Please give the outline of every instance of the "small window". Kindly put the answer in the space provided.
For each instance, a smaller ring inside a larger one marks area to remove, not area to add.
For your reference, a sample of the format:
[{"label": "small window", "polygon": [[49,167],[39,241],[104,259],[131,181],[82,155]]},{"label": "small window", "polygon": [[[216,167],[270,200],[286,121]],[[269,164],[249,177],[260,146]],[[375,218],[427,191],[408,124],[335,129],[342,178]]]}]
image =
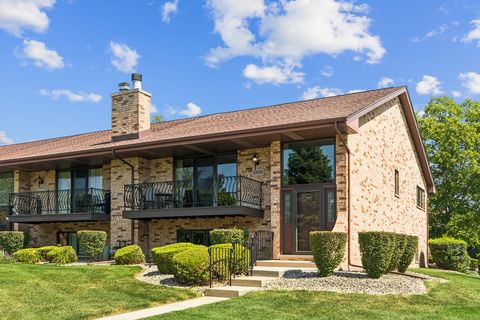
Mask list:
[{"label": "small window", "polygon": [[399,197],[399,187],[400,189],[399,182],[399,172],[400,171],[396,170],[394,172],[394,192],[395,196]]},{"label": "small window", "polygon": [[191,230],[183,229],[178,229],[177,232],[177,242],[188,242],[199,245],[204,245],[209,246],[210,244],[210,237],[209,232],[212,230],[198,229]]},{"label": "small window", "polygon": [[421,187],[417,186],[417,207],[418,207],[423,210],[425,210],[425,191]]}]

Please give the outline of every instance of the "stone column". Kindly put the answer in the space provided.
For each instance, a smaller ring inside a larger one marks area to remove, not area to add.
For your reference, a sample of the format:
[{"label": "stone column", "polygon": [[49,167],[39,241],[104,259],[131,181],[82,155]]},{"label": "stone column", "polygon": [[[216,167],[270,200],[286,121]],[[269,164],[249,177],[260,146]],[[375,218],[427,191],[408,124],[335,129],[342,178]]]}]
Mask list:
[{"label": "stone column", "polygon": [[270,172],[271,176],[270,189],[270,201],[271,223],[271,228],[274,233],[273,246],[273,258],[276,259],[280,255],[281,231],[280,219],[281,215],[281,210],[280,206],[281,200],[281,141],[272,141],[270,148]]}]

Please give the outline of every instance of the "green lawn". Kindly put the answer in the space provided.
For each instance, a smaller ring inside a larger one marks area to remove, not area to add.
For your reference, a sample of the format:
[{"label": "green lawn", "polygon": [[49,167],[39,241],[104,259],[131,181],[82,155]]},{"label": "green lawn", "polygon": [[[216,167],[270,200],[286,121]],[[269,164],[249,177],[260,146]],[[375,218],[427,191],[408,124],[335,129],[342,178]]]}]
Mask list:
[{"label": "green lawn", "polygon": [[416,270],[416,271],[448,279],[448,283],[428,283],[429,293],[425,295],[409,296],[374,296],[359,294],[342,294],[323,292],[291,291],[265,291],[252,293],[242,297],[211,305],[151,318],[156,320],[165,319],[243,319],[325,319],[331,320],[342,319],[365,319],[369,320],[378,319],[390,319],[394,320],[413,319],[417,320],[430,319],[438,320],[453,319],[463,320],[470,319],[480,320],[480,277],[476,275],[464,275],[434,270]]},{"label": "green lawn", "polygon": [[186,299],[197,295],[191,290],[175,289],[147,284],[134,279],[134,274],[140,271],[140,267],[114,266],[97,266],[67,267],[47,265],[0,265],[0,319],[13,319],[17,320],[26,319],[93,319],[100,316],[130,311]]}]

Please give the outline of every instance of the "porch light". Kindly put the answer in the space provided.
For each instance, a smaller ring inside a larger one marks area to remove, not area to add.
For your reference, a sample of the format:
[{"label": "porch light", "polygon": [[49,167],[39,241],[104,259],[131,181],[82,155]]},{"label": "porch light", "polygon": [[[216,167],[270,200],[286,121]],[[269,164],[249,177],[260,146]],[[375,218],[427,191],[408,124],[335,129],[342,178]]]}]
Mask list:
[{"label": "porch light", "polygon": [[44,178],[40,176],[38,176],[37,180],[36,178],[39,187],[44,184]]},{"label": "porch light", "polygon": [[252,160],[256,167],[260,162],[260,161],[257,155],[258,154],[254,154],[254,157],[253,155]]}]

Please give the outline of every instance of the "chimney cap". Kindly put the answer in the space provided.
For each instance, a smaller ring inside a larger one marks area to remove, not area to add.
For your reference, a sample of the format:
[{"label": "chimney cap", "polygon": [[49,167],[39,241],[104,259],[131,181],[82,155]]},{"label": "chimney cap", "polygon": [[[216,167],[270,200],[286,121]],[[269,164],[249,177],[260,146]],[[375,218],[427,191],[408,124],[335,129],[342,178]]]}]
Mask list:
[{"label": "chimney cap", "polygon": [[123,83],[119,83],[119,91],[126,91],[130,89],[129,87],[129,83],[125,82],[121,82]]},{"label": "chimney cap", "polygon": [[142,81],[142,74],[138,73],[132,73],[132,77],[131,75],[132,81]]}]

